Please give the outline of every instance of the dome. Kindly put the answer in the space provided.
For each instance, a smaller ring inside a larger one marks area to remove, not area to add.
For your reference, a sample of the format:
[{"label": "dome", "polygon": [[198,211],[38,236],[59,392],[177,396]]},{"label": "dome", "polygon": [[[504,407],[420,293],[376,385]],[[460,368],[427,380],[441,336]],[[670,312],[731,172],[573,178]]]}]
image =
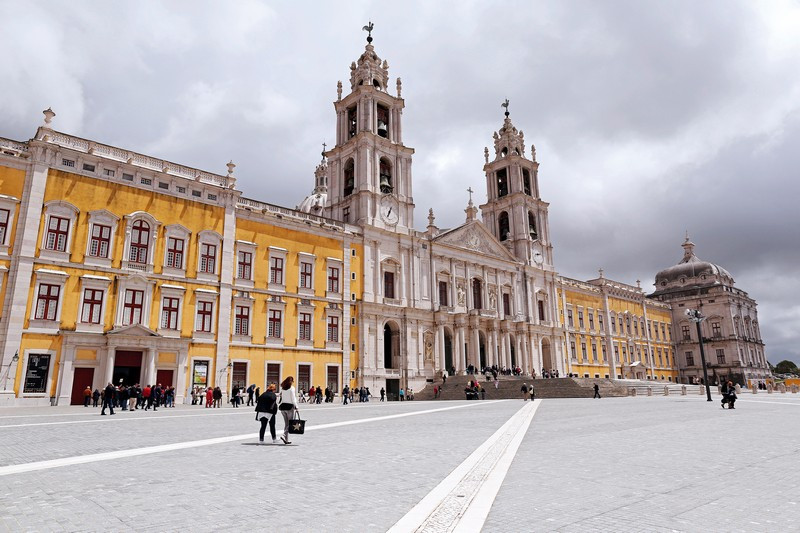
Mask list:
[{"label": "dome", "polygon": [[684,251],[684,257],[678,264],[667,268],[657,273],[655,281],[657,292],[671,286],[724,284],[731,285],[735,282],[730,273],[718,265],[700,259],[694,253],[694,244],[687,238],[683,245]]},{"label": "dome", "polygon": [[327,192],[316,192],[306,197],[297,208],[300,211],[316,215],[322,215],[323,210],[327,204]]}]

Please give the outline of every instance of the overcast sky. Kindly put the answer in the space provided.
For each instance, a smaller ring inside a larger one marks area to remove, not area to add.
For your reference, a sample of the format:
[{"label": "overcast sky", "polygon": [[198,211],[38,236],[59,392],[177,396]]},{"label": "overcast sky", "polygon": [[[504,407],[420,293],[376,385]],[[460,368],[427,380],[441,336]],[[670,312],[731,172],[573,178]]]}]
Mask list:
[{"label": "overcast sky", "polygon": [[787,358],[800,364],[800,218],[796,205],[800,198],[800,12],[797,2],[680,1],[328,2],[67,2],[1,1],[0,44],[3,54],[0,136],[23,141],[33,136],[48,105],[58,114],[52,123],[57,130],[219,173],[232,158],[243,195],[294,208],[311,190],[322,143],[334,144],[336,81],[349,87],[349,64],[363,52],[366,21],[373,20],[376,52],[389,62],[391,79],[403,78],[405,144],[416,149],[413,168],[416,227],[424,228],[428,208],[433,206],[440,228],[462,224],[470,185],[484,201],[483,150],[502,123],[501,101],[508,97],[513,122],[537,148],[542,198],[550,203],[550,219],[557,271],[572,278],[590,279],[603,267],[608,277],[652,290],[655,272],[681,260],[684,233],[688,229],[699,257],[725,267],[757,303],[768,358],[774,363]]}]

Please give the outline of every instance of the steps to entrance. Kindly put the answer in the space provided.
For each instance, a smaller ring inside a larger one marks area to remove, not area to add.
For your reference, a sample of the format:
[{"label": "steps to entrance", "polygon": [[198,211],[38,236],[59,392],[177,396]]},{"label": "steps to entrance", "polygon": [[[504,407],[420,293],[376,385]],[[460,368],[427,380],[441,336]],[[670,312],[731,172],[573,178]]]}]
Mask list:
[{"label": "steps to entrance", "polygon": [[[443,387],[439,400],[466,400],[465,388],[470,380],[476,379],[485,391],[485,399],[522,399],[521,388],[523,384],[533,384],[536,398],[592,398],[594,394],[593,387],[596,382],[599,386],[601,396],[627,396],[627,390],[623,387],[618,387],[609,380],[601,379],[568,378],[532,379],[528,377],[500,376],[497,389],[493,381],[486,381],[485,377],[481,376],[460,375],[449,377]],[[441,387],[443,381],[439,380],[420,391],[415,391],[415,400],[433,400],[433,386]]]}]

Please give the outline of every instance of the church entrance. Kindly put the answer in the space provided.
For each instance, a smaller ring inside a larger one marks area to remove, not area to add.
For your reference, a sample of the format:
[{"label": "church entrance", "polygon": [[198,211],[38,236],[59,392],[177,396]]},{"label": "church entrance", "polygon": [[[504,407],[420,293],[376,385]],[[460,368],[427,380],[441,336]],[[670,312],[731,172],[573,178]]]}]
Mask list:
[{"label": "church entrance", "polygon": [[400,379],[386,379],[386,389],[387,401],[396,401],[399,399]]},{"label": "church entrance", "polygon": [[453,352],[452,337],[449,331],[445,328],[444,337],[445,365],[444,371],[445,369],[448,373],[454,368],[453,359]]},{"label": "church entrance", "polygon": [[479,365],[481,369],[485,368],[487,366],[486,347],[486,340],[485,336],[483,332],[479,332]]},{"label": "church entrance", "polygon": [[557,369],[557,365],[554,356],[553,358],[550,342],[548,338],[543,338],[541,344],[542,364],[545,369],[551,371]]},{"label": "church entrance", "polygon": [[387,322],[384,327],[383,334],[383,356],[384,368],[391,369],[400,369],[400,341],[399,328],[393,323]]},{"label": "church entrance", "polygon": [[140,382],[141,376],[142,352],[138,351],[117,350],[115,353],[113,375],[113,384],[117,386],[122,385],[130,386]]}]

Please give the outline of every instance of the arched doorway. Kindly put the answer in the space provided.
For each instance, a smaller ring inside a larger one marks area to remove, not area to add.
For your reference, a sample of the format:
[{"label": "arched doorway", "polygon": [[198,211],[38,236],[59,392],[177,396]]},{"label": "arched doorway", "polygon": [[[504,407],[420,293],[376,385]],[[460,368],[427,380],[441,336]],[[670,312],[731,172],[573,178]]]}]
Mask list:
[{"label": "arched doorway", "polygon": [[445,362],[445,369],[448,373],[454,368],[453,357],[453,351],[452,336],[449,330],[445,328],[444,333],[444,340]]},{"label": "arched doorway", "polygon": [[484,332],[479,332],[479,367],[482,369],[487,366],[486,343],[486,338]]},{"label": "arched doorway", "polygon": [[388,369],[400,369],[399,338],[399,328],[392,322],[388,322],[384,325],[383,336],[383,357],[384,367]]},{"label": "arched doorway", "polygon": [[556,361],[552,351],[550,342],[548,338],[543,338],[541,342],[541,358],[544,369],[549,371],[557,369]]}]

